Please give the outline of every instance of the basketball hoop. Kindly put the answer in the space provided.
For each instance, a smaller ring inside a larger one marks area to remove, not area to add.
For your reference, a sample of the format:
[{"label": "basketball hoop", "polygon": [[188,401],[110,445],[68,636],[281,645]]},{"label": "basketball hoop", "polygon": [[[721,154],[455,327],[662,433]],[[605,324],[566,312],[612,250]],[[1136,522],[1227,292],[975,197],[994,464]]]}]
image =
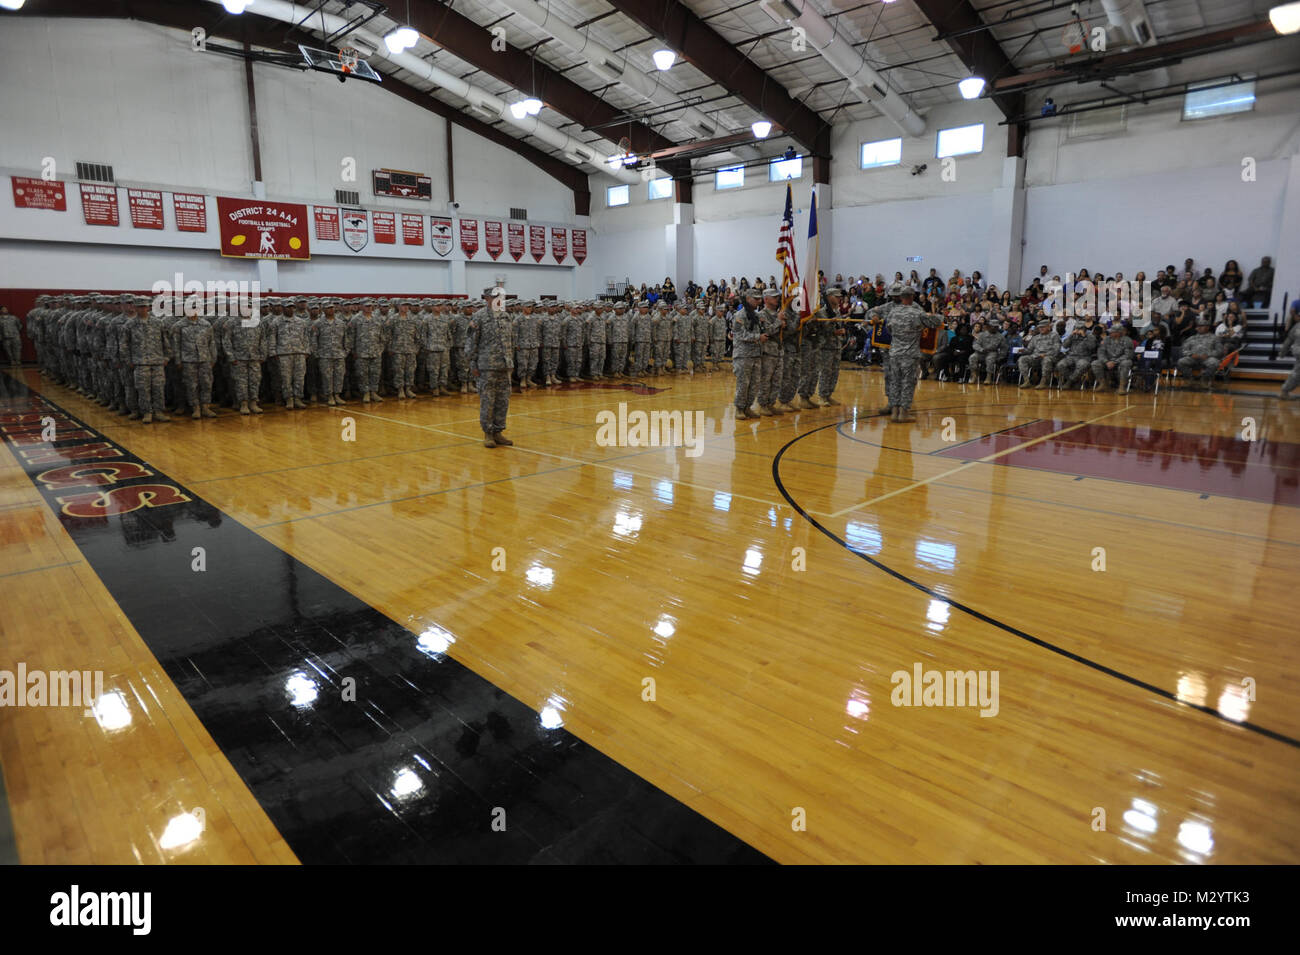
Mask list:
[{"label": "basketball hoop", "polygon": [[340,48],[338,56],[342,73],[350,73],[355,70],[360,58],[360,54],[355,48],[349,47]]},{"label": "basketball hoop", "polygon": [[1088,35],[1088,22],[1081,17],[1076,17],[1065,25],[1062,35],[1062,42],[1071,55],[1079,53],[1084,49]]}]

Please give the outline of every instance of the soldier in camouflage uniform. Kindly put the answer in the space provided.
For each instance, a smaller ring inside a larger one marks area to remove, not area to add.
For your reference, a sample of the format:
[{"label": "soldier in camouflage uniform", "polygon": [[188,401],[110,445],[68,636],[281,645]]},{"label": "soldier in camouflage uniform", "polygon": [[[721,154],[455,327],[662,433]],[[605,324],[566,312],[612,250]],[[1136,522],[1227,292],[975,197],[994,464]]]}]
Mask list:
[{"label": "soldier in camouflage uniform", "polygon": [[693,303],[688,306],[687,315],[691,324],[691,359],[690,369],[692,373],[705,370],[705,356],[708,350],[709,332],[709,324],[708,319],[697,303]]},{"label": "soldier in camouflage uniform", "polygon": [[241,415],[263,413],[258,401],[262,375],[262,364],[267,354],[266,330],[265,323],[252,324],[252,318],[246,320],[236,316],[227,316],[223,332],[224,347],[230,361],[236,401]]},{"label": "soldier in camouflage uniform", "polygon": [[586,334],[588,345],[588,363],[589,377],[598,380],[605,378],[605,368],[607,359],[608,315],[601,302],[593,302],[587,316]]},{"label": "soldier in camouflage uniform", "polygon": [[656,375],[665,374],[672,349],[674,318],[671,308],[661,299],[654,307],[651,321],[654,361],[653,371]]},{"label": "soldier in camouflage uniform", "polygon": [[763,293],[763,306],[758,312],[763,339],[760,344],[757,378],[755,388],[759,416],[771,416],[785,412],[773,408],[777,401],[780,384],[780,372],[783,356],[783,346],[780,338],[783,327],[783,320],[780,313],[780,292],[773,286]]},{"label": "soldier in camouflage uniform", "polygon": [[648,301],[642,300],[637,303],[637,311],[631,318],[631,341],[634,351],[632,373],[634,377],[643,377],[653,362],[652,347],[653,322],[650,312],[650,305]]},{"label": "soldier in camouflage uniform", "polygon": [[131,361],[134,370],[141,422],[147,424],[156,420],[166,422],[171,420],[164,412],[164,394],[165,378],[163,370],[173,349],[170,332],[170,320],[153,315],[148,297],[138,296],[134,302],[135,320],[129,330],[129,345]]},{"label": "soldier in camouflage uniform", "polygon": [[1221,340],[1211,333],[1209,321],[1203,317],[1197,320],[1197,333],[1185,340],[1182,345],[1181,356],[1176,364],[1179,375],[1186,380],[1185,388],[1192,388],[1193,371],[1199,373],[1201,382],[1207,391],[1212,389],[1213,380],[1223,353],[1223,345]]},{"label": "soldier in camouflage uniform", "polygon": [[799,347],[800,375],[797,390],[798,396],[794,404],[795,408],[810,409],[820,406],[812,400],[816,390],[819,369],[818,360],[823,337],[826,333],[826,323],[811,321],[815,314],[800,322]]},{"label": "soldier in camouflage uniform", "polygon": [[1293,356],[1296,360],[1291,372],[1281,387],[1279,397],[1285,400],[1296,400],[1297,396],[1292,393],[1300,383],[1300,307],[1300,303],[1292,304],[1290,319],[1291,324],[1279,348],[1279,357]]},{"label": "soldier in camouflage uniform", "polygon": [[514,346],[513,324],[498,301],[490,308],[483,308],[475,313],[467,329],[466,346],[469,358],[471,373],[477,378],[480,401],[480,423],[483,431],[485,447],[509,446],[514,443],[504,436],[511,390]]},{"label": "soldier in camouflage uniform", "polygon": [[195,311],[183,318],[173,327],[173,360],[181,367],[181,377],[192,418],[217,417],[210,407],[212,386],[212,371],[216,358],[216,351],[211,323],[207,317],[198,315]]},{"label": "soldier in camouflage uniform", "polygon": [[409,300],[400,300],[397,305],[397,314],[390,324],[388,350],[393,355],[394,381],[398,398],[415,398],[414,387],[415,362],[420,342],[418,321],[411,312]]},{"label": "soldier in camouflage uniform", "polygon": [[726,345],[729,328],[729,322],[725,306],[719,304],[714,307],[713,314],[708,319],[709,358],[712,370],[726,358]]},{"label": "soldier in camouflage uniform", "polygon": [[843,290],[833,286],[826,291],[827,303],[824,317],[835,320],[824,323],[826,330],[820,340],[820,351],[816,357],[818,362],[817,393],[819,406],[833,406],[841,403],[832,396],[838,380],[846,330],[840,306],[843,299]]},{"label": "soldier in camouflage uniform", "polygon": [[684,299],[675,305],[672,329],[672,346],[673,374],[676,375],[693,369],[691,362],[691,350],[693,334],[693,321]]},{"label": "soldier in camouflage uniform", "polygon": [[307,408],[304,397],[308,357],[312,350],[312,327],[304,311],[292,304],[268,330],[280,367],[281,397],[287,410]]},{"label": "soldier in camouflage uniform", "polygon": [[349,326],[336,315],[336,306],[333,299],[325,299],[321,321],[317,323],[312,344],[322,376],[322,394],[328,406],[344,404],[342,396],[345,363],[349,348]]},{"label": "soldier in camouflage uniform", "polygon": [[1134,363],[1134,347],[1122,324],[1117,319],[1111,327],[1109,336],[1099,343],[1096,356],[1091,365],[1093,376],[1101,385],[1103,390],[1113,390],[1116,386],[1111,384],[1111,371],[1116,372],[1118,379],[1118,388],[1125,389]]},{"label": "soldier in camouflage uniform", "polygon": [[561,314],[561,328],[563,348],[564,373],[559,380],[567,382],[578,382],[581,371],[583,342],[585,328],[577,303],[568,303]]},{"label": "soldier in camouflage uniform", "polygon": [[452,342],[449,360],[449,374],[452,388],[458,387],[461,393],[467,393],[469,386],[468,359],[465,351],[467,330],[471,313],[464,303],[456,305],[450,319]]},{"label": "soldier in camouflage uniform", "polygon": [[10,313],[6,307],[0,306],[0,342],[3,346],[9,365],[16,367],[20,365],[22,348],[21,339],[21,328],[17,316]]},{"label": "soldier in camouflage uniform", "polygon": [[781,321],[781,347],[780,364],[778,372],[779,382],[777,394],[778,402],[773,409],[785,412],[792,412],[798,409],[802,403],[797,398],[800,374],[799,316],[791,301],[780,311]]},{"label": "soldier in camouflage uniform", "polygon": [[1007,346],[1006,340],[992,324],[984,326],[974,338],[973,350],[968,363],[971,383],[980,383],[982,371],[990,384],[996,381],[999,368],[1005,357]]},{"label": "soldier in camouflage uniform", "polygon": [[360,312],[350,321],[348,329],[350,350],[356,355],[358,387],[363,403],[382,402],[383,398],[379,394],[383,355],[387,342],[388,327],[374,312],[374,299],[364,298],[359,301]]},{"label": "soldier in camouflage uniform", "polygon": [[1021,379],[1019,388],[1029,388],[1035,366],[1041,367],[1041,378],[1037,390],[1048,389],[1055,364],[1060,356],[1061,344],[1049,321],[1039,322],[1037,333],[1027,341],[1018,363]]},{"label": "soldier in camouflage uniform", "polygon": [[448,387],[449,362],[451,343],[451,319],[447,304],[440,302],[434,302],[430,310],[429,318],[424,330],[425,337],[424,346],[427,352],[427,362],[428,386],[433,396],[443,396],[451,394]]},{"label": "soldier in camouflage uniform", "polygon": [[539,306],[538,314],[541,358],[542,384],[547,386],[559,383],[558,374],[562,328],[562,321],[558,304],[550,301]]},{"label": "soldier in camouflage uniform", "polygon": [[1098,351],[1098,341],[1096,336],[1085,323],[1076,323],[1066,346],[1066,355],[1057,362],[1056,369],[1066,388],[1073,388],[1080,384],[1085,373],[1090,369]]},{"label": "soldier in camouflage uniform", "polygon": [[732,325],[733,356],[733,370],[736,380],[735,406],[738,418],[757,418],[761,415],[750,410],[756,398],[762,347],[766,338],[758,308],[759,296],[755,290],[749,289],[744,294],[742,308],[734,314]]},{"label": "soldier in camouflage uniform", "polygon": [[631,331],[631,323],[625,302],[620,301],[615,304],[613,312],[609,320],[608,337],[609,373],[613,378],[627,378],[628,347]]},{"label": "soldier in camouflage uniform", "polygon": [[911,405],[919,374],[920,350],[920,335],[923,328],[939,328],[943,321],[939,316],[927,313],[913,303],[914,292],[909,286],[901,290],[899,305],[891,310],[886,320],[891,334],[889,396],[889,406],[893,408],[892,419],[897,422],[914,421],[915,417],[911,412]]}]

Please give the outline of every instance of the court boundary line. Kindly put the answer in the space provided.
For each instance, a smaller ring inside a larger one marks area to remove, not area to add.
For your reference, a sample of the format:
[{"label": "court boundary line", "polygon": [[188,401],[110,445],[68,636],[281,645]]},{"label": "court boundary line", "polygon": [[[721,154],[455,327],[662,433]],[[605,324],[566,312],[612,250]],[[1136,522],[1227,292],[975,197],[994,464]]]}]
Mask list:
[{"label": "court boundary line", "polygon": [[819,522],[796,501],[785,486],[780,474],[781,461],[787,450],[804,438],[837,425],[832,423],[795,436],[778,451],[772,462],[772,476],[778,491],[796,512],[824,535],[852,554],[895,579],[980,621],[1003,631],[1021,640],[1150,693],[1164,700],[1204,713],[1225,724],[1245,729],[1300,750],[1300,740],[1250,721],[1233,721],[1211,706],[1181,700],[1172,692],[1035,636],[953,598],[940,593],[920,582],[852,547],[842,538]]}]

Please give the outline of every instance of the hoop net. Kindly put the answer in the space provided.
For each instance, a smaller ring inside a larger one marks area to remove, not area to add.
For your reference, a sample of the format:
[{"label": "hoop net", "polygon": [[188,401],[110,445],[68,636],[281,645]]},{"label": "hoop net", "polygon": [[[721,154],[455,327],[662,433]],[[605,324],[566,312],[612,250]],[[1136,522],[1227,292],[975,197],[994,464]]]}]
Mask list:
[{"label": "hoop net", "polygon": [[360,58],[359,52],[355,48],[349,47],[340,48],[338,55],[342,72],[349,73],[355,69]]},{"label": "hoop net", "polygon": [[1076,18],[1065,25],[1062,35],[1062,42],[1070,54],[1077,54],[1083,50],[1088,33],[1088,25],[1085,19]]}]

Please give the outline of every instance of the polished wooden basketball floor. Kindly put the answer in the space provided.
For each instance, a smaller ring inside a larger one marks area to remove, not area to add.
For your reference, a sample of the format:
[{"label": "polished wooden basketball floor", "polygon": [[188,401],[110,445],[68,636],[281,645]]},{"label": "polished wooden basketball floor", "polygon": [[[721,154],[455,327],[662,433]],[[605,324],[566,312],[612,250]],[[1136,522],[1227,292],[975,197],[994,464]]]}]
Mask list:
[{"label": "polished wooden basketball floor", "polygon": [[[142,427],[24,371],[29,385],[246,527],[409,630],[445,633],[450,656],[536,711],[550,710],[577,737],[777,862],[993,863],[1116,862],[1294,863],[1300,860],[1300,702],[1294,582],[1300,569],[1300,409],[1266,394],[1044,392],[921,382],[914,425],[873,416],[884,397],[880,373],[844,367],[835,408],[736,422],[729,372],[648,380],[657,392],[575,385],[512,396],[508,450],[482,448],[475,395],[296,411]],[[103,668],[135,716],[123,734],[69,709],[0,709],[0,756],[22,862],[287,862],[295,855],[7,449],[0,457],[0,650],[31,668]],[[702,450],[599,446],[596,414],[626,409],[706,412]],[[997,715],[969,706],[894,706],[892,675],[922,670],[998,672]],[[161,837],[170,820],[194,806],[206,807],[203,837],[172,851]]]}]

